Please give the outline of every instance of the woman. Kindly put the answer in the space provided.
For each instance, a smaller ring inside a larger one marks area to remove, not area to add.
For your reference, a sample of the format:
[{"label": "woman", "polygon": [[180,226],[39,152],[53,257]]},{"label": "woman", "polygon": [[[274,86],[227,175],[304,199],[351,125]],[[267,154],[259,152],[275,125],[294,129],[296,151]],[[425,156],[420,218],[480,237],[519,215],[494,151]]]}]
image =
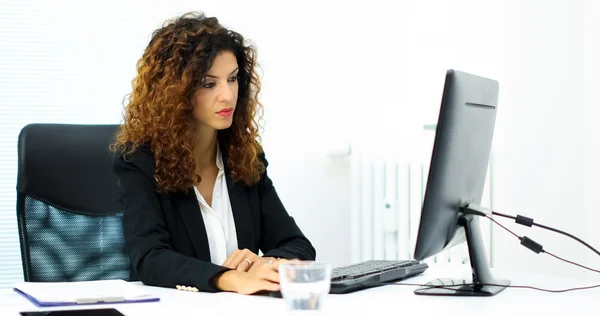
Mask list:
[{"label": "woman", "polygon": [[[167,23],[156,31],[137,66],[138,74],[133,81],[133,91],[125,108],[124,121],[112,147],[116,152],[113,168],[119,179],[120,197],[125,210],[123,218],[124,235],[132,266],[132,275],[146,284],[195,291],[231,291],[245,294],[279,290],[277,266],[286,259],[315,260],[315,250],[284,208],[266,171],[267,163],[259,141],[257,115],[261,106],[257,98],[260,84],[256,71],[256,52],[252,46],[246,46],[241,35],[220,25],[217,19],[193,12]],[[265,254],[262,258],[257,255],[260,249]]]}]

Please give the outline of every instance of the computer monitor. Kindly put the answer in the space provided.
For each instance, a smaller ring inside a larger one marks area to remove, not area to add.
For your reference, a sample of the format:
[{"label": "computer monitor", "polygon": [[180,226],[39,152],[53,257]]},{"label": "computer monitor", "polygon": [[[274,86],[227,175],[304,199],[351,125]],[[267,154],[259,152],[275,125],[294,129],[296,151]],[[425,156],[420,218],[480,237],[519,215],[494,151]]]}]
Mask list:
[{"label": "computer monitor", "polygon": [[492,276],[479,224],[479,216],[474,214],[481,203],[489,160],[498,101],[498,82],[493,80],[449,69],[446,76],[428,177],[414,256],[415,260],[423,260],[451,247],[466,241],[472,270],[472,280],[437,279],[416,290],[415,294],[432,295],[489,296],[497,294],[511,283],[507,280],[497,280]]}]

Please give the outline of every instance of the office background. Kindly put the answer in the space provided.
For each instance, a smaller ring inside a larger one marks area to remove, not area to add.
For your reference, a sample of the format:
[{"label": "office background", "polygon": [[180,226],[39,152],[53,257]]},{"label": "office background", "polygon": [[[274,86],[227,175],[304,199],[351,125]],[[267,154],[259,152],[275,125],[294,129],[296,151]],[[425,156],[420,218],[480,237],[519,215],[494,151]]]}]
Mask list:
[{"label": "office background", "polygon": [[[436,123],[445,70],[452,68],[500,80],[500,102],[486,200],[499,212],[528,215],[539,222],[569,231],[596,246],[600,246],[600,183],[600,128],[596,123],[600,117],[600,1],[578,0],[340,1],[113,1],[0,1],[0,288],[22,279],[15,210],[16,160],[16,139],[22,126],[34,122],[81,123],[118,123],[121,119],[123,97],[129,92],[136,64],[152,32],[165,20],[191,10],[201,10],[218,17],[222,23],[237,30],[257,45],[264,75],[262,97],[265,108],[263,141],[270,163],[269,171],[285,205],[317,248],[319,260],[339,265],[381,253],[377,246],[365,251],[365,237],[374,244],[388,229],[400,233],[393,251],[410,252],[412,238],[400,223],[390,229],[376,224],[386,215],[373,206],[357,210],[372,213],[371,230],[363,230],[363,216],[357,214],[356,196],[361,194],[357,166],[366,161],[371,181],[380,177],[375,173],[383,164],[414,172],[396,172],[400,182],[407,181],[413,195],[423,184],[414,180],[427,162],[433,131],[423,127]],[[485,222],[492,266],[568,276],[600,279],[592,274],[522,248],[515,239]],[[515,227],[516,231],[536,239],[552,252],[575,261],[598,267],[600,260],[586,249],[565,238],[533,229]],[[402,198],[376,199],[371,195],[371,201],[401,212]],[[460,260],[465,254],[456,248],[454,256],[441,256],[439,260]],[[412,223],[419,205],[412,196]]]}]

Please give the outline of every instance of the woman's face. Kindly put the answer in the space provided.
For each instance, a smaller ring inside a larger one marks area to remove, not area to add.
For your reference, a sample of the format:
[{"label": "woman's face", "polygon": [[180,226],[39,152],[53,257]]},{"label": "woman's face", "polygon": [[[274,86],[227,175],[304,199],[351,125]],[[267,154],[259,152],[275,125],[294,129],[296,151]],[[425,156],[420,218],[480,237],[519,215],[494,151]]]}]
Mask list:
[{"label": "woman's face", "polygon": [[194,109],[193,114],[196,121],[202,125],[216,130],[220,130],[228,128],[232,125],[233,119],[233,113],[236,106],[238,94],[238,84],[237,77],[239,69],[236,57],[231,51],[223,51],[216,56],[212,66],[206,76],[203,84],[193,94]]}]

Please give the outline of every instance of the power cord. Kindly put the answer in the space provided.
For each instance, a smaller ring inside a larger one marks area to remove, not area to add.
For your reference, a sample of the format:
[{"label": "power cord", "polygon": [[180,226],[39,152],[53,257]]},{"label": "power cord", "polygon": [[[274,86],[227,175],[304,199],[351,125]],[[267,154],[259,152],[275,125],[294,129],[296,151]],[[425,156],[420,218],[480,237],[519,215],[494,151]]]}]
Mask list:
[{"label": "power cord", "polygon": [[520,240],[522,245],[526,247],[536,253],[545,253],[555,258],[567,263],[598,273],[600,273],[600,271],[574,262],[563,258],[556,255],[543,249],[542,245],[529,238],[526,236],[520,236],[515,233],[501,224],[491,217],[487,215],[483,215],[488,219],[513,235]]},{"label": "power cord", "polygon": [[[526,236],[520,236],[498,222],[486,213],[481,210],[475,209],[471,209],[469,213],[480,215],[487,218],[520,240],[521,244],[537,254],[541,253],[545,253],[559,260],[600,274],[600,271],[569,260],[565,259],[543,249],[543,246]],[[543,225],[534,223],[533,219],[521,216],[515,217],[495,212],[490,213],[494,215],[515,219],[517,223],[530,227],[533,225],[565,235],[574,239],[585,245],[600,255],[600,253],[594,248],[580,239],[568,233]],[[526,289],[530,289],[544,292],[555,293],[561,293],[573,291],[593,289],[600,288],[600,284],[590,286],[562,289],[546,289],[532,286],[522,285],[514,285],[484,284],[477,284],[483,286],[502,286],[511,288]],[[404,283],[390,282],[384,284],[393,285],[416,286],[423,287],[445,289],[453,291],[461,291],[460,286],[474,286],[475,284],[470,283],[451,285],[440,285],[424,284]]]},{"label": "power cord", "polygon": [[[577,237],[573,235],[563,231],[541,224],[535,223],[533,219],[531,218],[519,215],[515,216],[508,215],[493,211],[492,210],[491,214],[498,216],[507,218],[515,220],[516,223],[526,226],[530,227],[535,226],[564,235],[573,239],[584,245],[600,256],[600,251],[599,251],[584,241]],[[485,216],[491,219],[488,215],[483,215]]]}]

